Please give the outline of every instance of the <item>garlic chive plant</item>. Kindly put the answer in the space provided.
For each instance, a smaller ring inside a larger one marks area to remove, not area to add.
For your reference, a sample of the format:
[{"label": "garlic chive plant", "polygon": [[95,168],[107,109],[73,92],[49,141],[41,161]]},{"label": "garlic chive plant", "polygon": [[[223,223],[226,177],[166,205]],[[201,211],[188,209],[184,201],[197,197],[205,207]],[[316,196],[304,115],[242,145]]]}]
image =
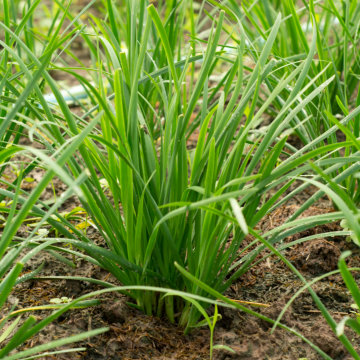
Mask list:
[{"label": "garlic chive plant", "polygon": [[[71,243],[83,250],[117,278],[121,284],[168,287],[203,296],[206,292],[179,272],[174,265],[175,261],[202,282],[219,292],[223,292],[250,267],[262,246],[238,261],[239,250],[248,232],[270,211],[276,208],[295,177],[313,171],[306,161],[312,159],[320,165],[328,162],[327,153],[351,146],[349,142],[335,143],[319,147],[310,147],[300,152],[287,142],[287,136],[297,129],[305,131],[311,117],[300,118],[334,81],[334,76],[327,77],[325,68],[310,80],[308,75],[313,66],[317,48],[318,34],[314,28],[306,56],[296,62],[277,60],[271,57],[283,20],[278,14],[262,44],[255,48],[244,30],[244,20],[228,8],[226,17],[224,11],[212,11],[213,25],[202,39],[195,35],[200,19],[191,0],[157,8],[146,1],[126,2],[126,12],[106,1],[109,24],[92,17],[93,26],[99,45],[92,48],[92,55],[99,67],[95,76],[96,86],[85,78],[69,70],[87,90],[96,105],[86,113],[78,126],[97,113],[101,118],[99,125],[80,148],[81,167],[89,172],[89,180],[82,185],[83,205],[105,240],[106,247],[96,245],[82,235]],[[195,307],[181,298],[164,297],[154,291],[139,291],[135,289],[127,292],[136,307],[149,314],[163,315],[189,330],[196,322],[200,315]],[[282,106],[269,124],[264,123],[264,118],[279,102]],[[184,34],[190,30],[190,42],[183,43]],[[188,143],[198,129],[196,145]],[[313,226],[324,219],[316,219],[307,224]],[[232,22],[230,31],[227,22],[228,15]],[[74,176],[80,170],[72,166]],[[84,34],[85,41],[92,41],[88,35]],[[109,187],[104,191],[104,178]],[[274,236],[274,244],[282,238]],[[159,11],[166,17],[162,21]]]}]

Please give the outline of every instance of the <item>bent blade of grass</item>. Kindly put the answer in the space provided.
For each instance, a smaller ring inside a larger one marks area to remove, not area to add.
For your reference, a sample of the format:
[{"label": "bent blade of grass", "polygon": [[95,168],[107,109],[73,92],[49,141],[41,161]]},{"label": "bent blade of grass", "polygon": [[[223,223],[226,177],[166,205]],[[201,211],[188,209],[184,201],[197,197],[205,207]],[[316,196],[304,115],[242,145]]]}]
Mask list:
[{"label": "bent blade of grass", "polygon": [[230,198],[229,200],[233,211],[236,218],[241,228],[245,235],[247,235],[249,231],[248,232],[248,227],[246,223],[246,221],[241,208],[238,203],[234,198]]},{"label": "bent blade of grass", "polygon": [[[358,285],[355,280],[350,271],[355,270],[351,268],[349,269],[346,264],[345,258],[352,254],[350,253],[352,252],[346,251],[340,257],[338,265],[339,266],[339,270],[342,276],[347,288],[348,288],[355,302],[354,306],[355,305],[358,311],[360,304],[360,291]],[[360,334],[360,325],[358,319],[353,319],[347,316],[345,316],[338,324],[336,328],[336,335],[341,337],[344,333],[345,327],[347,325],[353,329],[357,334]],[[358,357],[353,358],[360,358],[360,356],[357,354]],[[355,269],[359,271],[360,269]]]},{"label": "bent blade of grass", "polygon": [[360,290],[355,280],[351,274],[350,271],[347,266],[345,260],[347,257],[351,255],[351,252],[345,252],[340,256],[339,261],[339,269],[346,285],[350,292],[355,302],[358,307],[360,306]]},{"label": "bent blade of grass", "polygon": [[30,349],[22,351],[12,355],[5,356],[3,359],[6,360],[18,360],[23,359],[26,357],[40,353],[55,347],[57,347],[76,342],[101,334],[109,330],[109,328],[99,328],[101,329],[96,329],[79,334],[56,340],[45,344],[39,345]]},{"label": "bent blade of grass", "polygon": [[[347,206],[351,200],[348,196],[343,190],[339,191],[339,187],[332,181],[330,186],[334,186],[334,188],[340,192],[336,192],[330,187],[319,182],[311,179],[304,178],[300,178],[302,181],[309,182],[317,187],[330,197],[342,212],[348,223],[353,230],[358,239],[360,239],[360,225],[357,220],[354,216],[354,209]],[[314,166],[315,169],[323,176],[325,175],[320,169]],[[360,240],[357,244],[358,245],[360,244]]]}]

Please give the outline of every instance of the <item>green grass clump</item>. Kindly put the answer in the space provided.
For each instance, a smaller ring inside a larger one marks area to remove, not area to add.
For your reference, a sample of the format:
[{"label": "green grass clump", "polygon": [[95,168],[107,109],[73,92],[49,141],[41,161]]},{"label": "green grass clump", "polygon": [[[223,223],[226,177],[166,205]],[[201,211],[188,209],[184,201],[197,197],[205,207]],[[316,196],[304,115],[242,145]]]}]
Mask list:
[{"label": "green grass clump", "polygon": [[[334,76],[328,78],[322,68],[314,78],[309,78],[317,48],[317,31],[313,31],[311,44],[302,61],[290,62],[270,58],[282,24],[282,18],[278,15],[263,42],[255,52],[248,44],[242,21],[233,14],[235,21],[228,33],[223,10],[209,17],[214,18],[209,36],[201,40],[195,36],[199,18],[194,14],[192,2],[184,2],[159,10],[145,1],[126,3],[126,17],[110,2],[106,2],[109,24],[93,17],[93,28],[102,49],[92,47],[92,55],[100,69],[94,77],[96,85],[73,72],[97,105],[85,115],[96,113],[101,117],[99,126],[80,149],[81,167],[89,171],[89,180],[82,185],[83,205],[106,241],[107,249],[97,246],[83,236],[81,241],[75,243],[125,285],[164,286],[199,295],[207,295],[201,288],[181,275],[174,266],[175,261],[199,280],[222,293],[247,270],[262,248],[261,246],[242,259],[238,251],[250,228],[254,228],[265,215],[281,204],[280,199],[298,176],[313,171],[306,161],[312,159],[320,166],[333,163],[327,154],[352,145],[348,142],[318,146],[312,145],[322,140],[316,137],[308,148],[299,151],[287,142],[287,136],[296,129],[305,132],[311,115],[299,119],[334,80]],[[134,305],[149,314],[165,315],[187,328],[194,326],[199,316],[198,310],[182,299],[164,298],[157,292],[135,291],[127,292],[135,301]],[[263,124],[263,118],[279,102],[282,106],[269,124]],[[180,40],[189,22],[191,42],[185,47]],[[188,148],[188,140],[198,128],[199,134],[194,148]],[[310,222],[300,221],[301,227],[314,226],[319,219]],[[273,244],[283,238],[277,233],[272,239]],[[216,83],[210,81],[216,75]],[[246,58],[250,65],[243,64]],[[166,17],[162,21],[159,13]]]}]

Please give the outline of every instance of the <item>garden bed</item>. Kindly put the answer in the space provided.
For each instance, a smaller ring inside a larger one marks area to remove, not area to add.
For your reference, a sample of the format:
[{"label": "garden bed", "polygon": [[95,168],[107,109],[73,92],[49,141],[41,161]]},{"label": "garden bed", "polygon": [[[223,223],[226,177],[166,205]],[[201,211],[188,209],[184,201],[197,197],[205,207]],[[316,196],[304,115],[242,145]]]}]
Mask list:
[{"label": "garden bed", "polygon": [[[209,358],[209,341],[210,333],[207,327],[194,329],[189,335],[184,335],[183,330],[164,319],[148,316],[126,304],[129,299],[118,293],[110,293],[100,298],[101,305],[80,310],[70,310],[22,346],[24,349],[46,343],[54,339],[105,326],[111,328],[107,333],[76,344],[87,349],[70,356],[75,359],[103,360],[110,359],[183,359],[204,360]],[[235,353],[224,350],[215,350],[214,359],[242,359],[246,360],[269,359],[304,359],[313,360],[323,358],[308,345],[297,337],[284,330],[278,329],[271,335],[271,324],[236,310],[218,308],[223,319],[218,320],[215,330],[214,343],[229,346]],[[231,299],[262,304],[261,313],[275,320],[286,304],[303,284],[276,256],[270,256],[255,266],[231,286],[226,295]],[[322,238],[322,233],[341,230],[339,223],[333,223],[287,238],[285,243],[316,234],[317,238],[286,250],[284,254],[297,268],[309,282],[319,276],[337,269],[337,262],[342,251],[350,250],[354,253],[348,265],[352,267],[360,267],[360,249],[343,237]],[[339,342],[319,311],[308,292],[304,291],[293,303],[284,315],[282,322],[301,333],[334,359],[351,359]],[[102,288],[84,281],[64,280],[32,280],[18,285],[8,302],[14,303],[17,299],[23,308],[48,304],[50,300],[63,297],[71,299]],[[334,318],[338,321],[345,316],[354,313],[353,301],[340,275],[333,275],[316,283],[313,287]],[[29,262],[24,272],[34,270],[40,265],[45,264],[40,276],[82,276],[106,281],[119,285],[109,273],[81,260],[76,262],[75,270],[68,267],[47,253]],[[309,191],[271,214],[259,225],[264,232],[281,225],[309,195]],[[307,211],[303,216],[310,216],[333,211],[332,203],[324,196],[318,203]],[[349,336],[358,352],[360,349],[360,335],[348,331]],[[89,236],[98,244],[104,242],[93,228],[89,227]],[[73,197],[60,210],[69,213],[77,202]],[[64,188],[60,181],[54,181],[56,195],[60,196]],[[49,314],[49,310],[35,312],[39,319]],[[45,358],[68,359],[69,355],[65,354]],[[50,186],[43,200],[52,196],[52,190]]]},{"label": "garden bed", "polygon": [[[339,12],[332,0],[326,6],[303,2],[256,2],[181,1],[126,1],[124,7],[111,0],[91,2],[78,0],[68,10],[62,1],[52,2],[20,4],[0,0],[0,26],[5,36],[0,35],[0,217],[0,358],[11,359],[69,359],[193,359],[345,360],[360,359],[359,290],[360,247],[359,176],[360,109],[358,39],[360,4],[351,2]],[[76,300],[94,292],[92,303]],[[276,330],[271,325],[287,307]],[[128,287],[114,292],[111,287]],[[17,18],[21,12],[27,21]]]}]

